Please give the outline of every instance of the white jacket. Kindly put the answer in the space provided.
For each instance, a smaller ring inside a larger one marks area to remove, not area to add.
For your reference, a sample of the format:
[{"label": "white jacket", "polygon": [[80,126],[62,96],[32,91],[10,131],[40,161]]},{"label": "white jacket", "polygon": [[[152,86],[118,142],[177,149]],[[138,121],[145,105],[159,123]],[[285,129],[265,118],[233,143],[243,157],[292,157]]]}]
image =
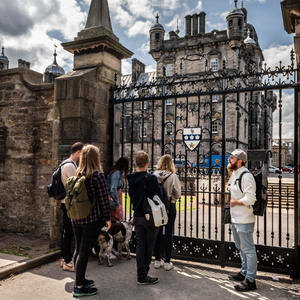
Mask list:
[{"label": "white jacket", "polygon": [[166,192],[167,196],[167,197],[172,199],[171,202],[175,203],[177,199],[181,198],[181,184],[179,179],[177,175],[176,174],[166,170],[158,170],[154,172],[154,175],[158,178],[158,182],[161,184],[163,180],[167,177],[168,177],[164,183],[164,188]]},{"label": "white jacket", "polygon": [[232,223],[242,224],[255,223],[255,217],[253,213],[253,209],[252,205],[256,202],[256,185],[254,177],[251,173],[247,173],[243,175],[241,185],[243,192],[240,189],[238,180],[242,172],[247,171],[246,167],[242,167],[232,173],[230,180],[229,179],[230,185],[230,192],[232,197],[237,200],[242,200],[244,205],[237,205],[234,207],[230,207],[231,219]]}]

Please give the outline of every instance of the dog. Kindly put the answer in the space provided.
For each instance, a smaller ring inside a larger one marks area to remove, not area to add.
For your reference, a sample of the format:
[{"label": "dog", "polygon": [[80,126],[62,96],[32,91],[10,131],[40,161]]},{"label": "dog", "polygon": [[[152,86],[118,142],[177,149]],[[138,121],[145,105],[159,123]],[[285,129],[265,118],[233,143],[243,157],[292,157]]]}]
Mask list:
[{"label": "dog", "polygon": [[131,258],[129,243],[132,235],[133,225],[134,227],[132,220],[128,221],[122,221],[117,223],[113,223],[111,227],[108,231],[108,232],[118,244],[118,259],[121,260],[122,258],[122,248],[125,247],[127,251],[127,259],[130,260]]},{"label": "dog", "polygon": [[105,254],[105,258],[107,262],[107,266],[110,267],[114,266],[113,265],[110,261],[109,255],[111,252],[113,245],[113,238],[111,234],[106,230],[106,227],[103,227],[98,237],[98,243],[100,247],[99,255],[98,253],[99,259],[98,264],[102,265],[103,264],[102,259],[102,253],[104,253]]}]

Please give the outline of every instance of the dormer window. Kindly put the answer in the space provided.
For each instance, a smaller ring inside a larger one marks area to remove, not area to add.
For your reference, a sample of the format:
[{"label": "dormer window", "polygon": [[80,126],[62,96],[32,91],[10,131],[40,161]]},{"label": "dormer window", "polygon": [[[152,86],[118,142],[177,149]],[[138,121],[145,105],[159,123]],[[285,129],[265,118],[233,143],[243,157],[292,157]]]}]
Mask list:
[{"label": "dormer window", "polygon": [[218,58],[214,58],[210,59],[210,67],[212,71],[218,71]]},{"label": "dormer window", "polygon": [[173,76],[173,69],[174,65],[172,64],[167,64],[166,67],[166,76]]}]

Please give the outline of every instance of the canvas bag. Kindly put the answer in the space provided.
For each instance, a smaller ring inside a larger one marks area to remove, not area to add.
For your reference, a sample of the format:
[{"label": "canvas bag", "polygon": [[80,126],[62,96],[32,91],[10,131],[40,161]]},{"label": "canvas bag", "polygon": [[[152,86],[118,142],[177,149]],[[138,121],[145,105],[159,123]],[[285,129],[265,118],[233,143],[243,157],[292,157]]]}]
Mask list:
[{"label": "canvas bag", "polygon": [[[67,211],[68,217],[72,219],[81,219],[87,217],[91,212],[96,202],[96,197],[92,203],[89,199],[85,183],[86,179],[85,175],[73,176],[69,177],[66,183],[66,193],[67,195],[65,200],[65,204]],[[98,209],[99,211],[99,206]]]},{"label": "canvas bag", "polygon": [[166,225],[168,221],[168,217],[165,205],[164,204],[158,195],[154,195],[153,198],[151,198],[147,197],[147,186],[149,174],[145,175],[144,193],[143,208],[146,220],[146,224],[148,229],[153,229],[162,226]]}]

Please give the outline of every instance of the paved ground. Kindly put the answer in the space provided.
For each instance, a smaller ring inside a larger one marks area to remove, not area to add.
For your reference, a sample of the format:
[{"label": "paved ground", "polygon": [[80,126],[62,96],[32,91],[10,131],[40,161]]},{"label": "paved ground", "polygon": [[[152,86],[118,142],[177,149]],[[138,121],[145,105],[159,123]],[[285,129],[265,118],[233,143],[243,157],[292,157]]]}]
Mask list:
[{"label": "paved ground", "polygon": [[[234,283],[228,280],[228,274],[238,270],[230,268],[222,269],[218,266],[214,266],[202,264],[190,264],[186,262],[174,261],[175,268],[168,272],[163,269],[155,270],[152,265],[149,274],[159,277],[159,283],[149,286],[138,286],[136,283],[136,263],[135,258],[129,261],[125,259],[118,261],[112,261],[114,266],[109,268],[105,265],[99,266],[95,257],[91,257],[87,269],[87,278],[93,279],[98,290],[98,294],[92,297],[84,297],[80,299],[116,299],[133,300],[137,299],[150,300],[159,299],[163,300],[206,299],[258,299],[262,300],[273,299],[300,299],[300,287],[299,282],[292,281],[289,277],[281,275],[268,273],[259,272],[257,280],[258,290],[246,293],[239,293],[234,290]],[[0,281],[0,300],[57,300],[70,299],[73,297],[71,293],[74,281],[74,273],[62,270],[59,265],[60,260],[56,259],[55,261],[26,271],[17,275],[12,274],[8,277]],[[274,281],[271,276],[277,276],[280,281]]]}]

